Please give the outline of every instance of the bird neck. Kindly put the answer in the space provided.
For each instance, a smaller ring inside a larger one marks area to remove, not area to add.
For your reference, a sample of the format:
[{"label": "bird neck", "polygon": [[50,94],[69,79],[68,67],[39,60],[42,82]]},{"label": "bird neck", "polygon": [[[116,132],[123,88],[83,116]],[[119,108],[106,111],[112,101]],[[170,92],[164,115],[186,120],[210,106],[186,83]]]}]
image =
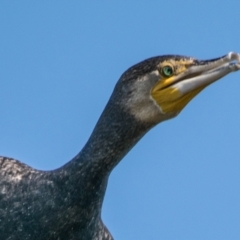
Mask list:
[{"label": "bird neck", "polygon": [[80,153],[73,159],[72,163],[79,165],[81,169],[84,165],[89,171],[105,176],[104,175],[108,176],[111,171],[128,152],[138,141],[152,126],[149,124],[145,124],[139,121],[138,121],[115,101],[111,101],[110,99],[95,127],[88,141]]},{"label": "bird neck", "polygon": [[151,127],[150,125],[139,122],[125,110],[121,106],[118,102],[110,99],[95,127],[87,143],[78,155],[72,160],[60,169],[61,173],[60,174],[61,176],[65,175],[69,186],[69,190],[73,186],[79,186],[78,189],[74,188],[74,196],[80,195],[79,201],[85,206],[93,206],[97,204],[99,210],[101,207],[107,184],[108,176],[112,170],[127,153],[138,141]]},{"label": "bird neck", "polygon": [[151,127],[153,127],[153,124],[145,124],[136,120],[133,116],[126,111],[119,102],[111,98],[98,121],[89,139],[86,144],[78,155],[65,165],[56,171],[56,176],[61,184],[61,188],[65,187],[68,194],[75,196],[71,200],[70,206],[78,206],[81,212],[82,219],[85,219],[84,222],[88,222],[92,219],[100,219],[102,205],[107,185],[108,177],[112,170],[128,152]]}]

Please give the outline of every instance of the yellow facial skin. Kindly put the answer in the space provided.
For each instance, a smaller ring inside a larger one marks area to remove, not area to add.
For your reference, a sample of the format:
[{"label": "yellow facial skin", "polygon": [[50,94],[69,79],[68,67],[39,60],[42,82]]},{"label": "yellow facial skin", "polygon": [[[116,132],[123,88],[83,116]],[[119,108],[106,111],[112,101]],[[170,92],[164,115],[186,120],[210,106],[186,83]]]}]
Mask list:
[{"label": "yellow facial skin", "polygon": [[233,52],[229,52],[228,54],[222,57],[217,58],[208,60],[200,61],[195,59],[182,57],[183,58],[170,58],[160,63],[157,67],[159,79],[151,91],[151,97],[159,107],[162,113],[178,113],[186,106],[188,102],[202,90],[207,86],[223,77],[232,72],[239,71],[240,69],[240,54]]},{"label": "yellow facial skin", "polygon": [[[175,112],[179,112],[186,106],[188,102],[202,90],[207,86],[200,87],[190,92],[183,94],[183,93],[179,91],[179,89],[171,85],[175,83],[176,76],[186,71],[188,67],[192,66],[194,61],[195,60],[189,59],[183,59],[178,61],[171,60],[162,62],[159,66],[159,70],[161,77],[160,81],[153,87],[151,94],[152,98],[154,99],[161,109],[163,113]],[[165,77],[161,72],[161,70],[165,66],[171,66],[173,70],[173,74],[169,77]],[[185,80],[180,80],[183,81]]]}]

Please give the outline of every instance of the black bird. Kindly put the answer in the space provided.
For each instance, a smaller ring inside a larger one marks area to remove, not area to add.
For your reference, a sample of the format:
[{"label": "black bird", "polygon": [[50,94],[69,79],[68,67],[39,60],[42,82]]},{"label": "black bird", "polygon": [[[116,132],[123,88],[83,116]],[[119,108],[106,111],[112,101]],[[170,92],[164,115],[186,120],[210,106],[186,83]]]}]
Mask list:
[{"label": "black bird", "polygon": [[110,98],[87,143],[77,156],[63,166],[53,171],[42,171],[34,169],[16,160],[5,157],[0,157],[0,240],[27,240],[40,239],[72,240],[76,239],[85,240],[112,240],[113,238],[101,220],[101,210],[109,175],[113,169],[128,152],[152,127],[161,122],[177,116],[190,100],[208,85],[229,73],[240,70],[240,54],[231,52],[223,57],[210,60],[202,61],[189,57],[174,55],[159,56],[148,59],[130,68],[120,77]]}]

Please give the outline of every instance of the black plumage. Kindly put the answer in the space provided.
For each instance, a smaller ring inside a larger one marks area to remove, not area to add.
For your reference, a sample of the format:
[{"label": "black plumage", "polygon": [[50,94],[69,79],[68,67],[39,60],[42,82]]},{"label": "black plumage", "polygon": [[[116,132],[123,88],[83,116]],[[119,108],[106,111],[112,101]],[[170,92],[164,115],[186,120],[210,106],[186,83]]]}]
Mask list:
[{"label": "black plumage", "polygon": [[[194,59],[181,56],[168,56],[150,58],[130,68],[120,77],[110,98],[88,141],[79,154],[66,164],[58,169],[51,171],[39,171],[11,158],[0,157],[0,239],[7,240],[25,239],[23,240],[44,239],[71,240],[75,239],[88,240],[112,240],[113,238],[101,220],[101,210],[109,176],[112,170],[145,133],[160,122],[176,116],[179,112],[163,113],[151,97],[151,90],[161,79],[159,68],[160,64],[166,61],[185,61],[191,63],[187,67],[204,64]],[[227,55],[219,59],[228,59]],[[235,60],[235,54],[229,61]],[[221,61],[217,58],[214,62]],[[209,60],[205,64],[209,66]],[[234,70],[228,70],[226,74]]]}]

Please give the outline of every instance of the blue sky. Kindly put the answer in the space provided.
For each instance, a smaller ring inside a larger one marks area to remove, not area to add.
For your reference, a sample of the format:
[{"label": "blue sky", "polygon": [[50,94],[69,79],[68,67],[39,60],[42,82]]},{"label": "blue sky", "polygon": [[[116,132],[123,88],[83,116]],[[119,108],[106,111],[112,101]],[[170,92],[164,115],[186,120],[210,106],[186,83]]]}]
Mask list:
[{"label": "blue sky", "polygon": [[[0,1],[0,79],[1,83],[0,154],[18,159],[37,169],[49,170],[59,167],[67,162],[79,152],[88,138],[111,93],[116,82],[122,73],[130,66],[149,57],[166,54],[178,54],[191,56],[201,59],[215,58],[233,51],[240,52],[240,35],[239,0],[223,1],[206,0],[200,1],[99,1],[72,1]],[[240,133],[239,126],[240,114],[239,110],[240,104],[239,86],[240,72],[230,75],[209,87],[194,99],[177,118],[163,123],[152,129],[122,161],[111,174],[103,208],[103,219],[116,240],[181,239],[240,239]]]}]

